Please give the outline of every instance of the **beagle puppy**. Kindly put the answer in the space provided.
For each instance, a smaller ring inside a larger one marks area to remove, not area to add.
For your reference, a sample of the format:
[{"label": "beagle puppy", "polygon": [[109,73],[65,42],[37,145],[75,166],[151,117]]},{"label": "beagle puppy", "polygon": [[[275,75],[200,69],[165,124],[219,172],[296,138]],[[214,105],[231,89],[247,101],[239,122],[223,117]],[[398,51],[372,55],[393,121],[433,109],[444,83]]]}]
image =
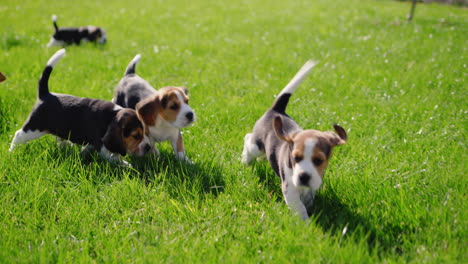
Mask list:
[{"label": "beagle puppy", "polygon": [[[189,105],[189,99],[187,95],[187,88],[183,87],[166,87],[156,90],[145,80],[135,73],[135,68],[141,57],[138,53],[133,59],[127,67],[123,77],[116,87],[113,102],[121,106],[136,109],[139,116],[143,121],[147,132],[152,143],[166,141],[170,141],[176,156],[178,159],[191,162],[186,156],[182,137],[180,129],[191,125],[195,120],[195,113]],[[158,153],[158,149],[154,148],[154,152]]]},{"label": "beagle puppy", "polygon": [[102,28],[94,26],[75,27],[59,28],[57,24],[57,16],[53,14],[52,19],[55,31],[52,37],[46,47],[57,46],[62,46],[75,44],[78,45],[82,42],[94,42],[100,44],[106,44],[107,40],[106,32]]},{"label": "beagle puppy", "polygon": [[309,60],[280,93],[269,110],[256,122],[252,133],[248,133],[244,138],[244,146],[242,156],[242,162],[247,165],[255,158],[265,154],[271,166],[282,182],[282,190],[286,204],[305,220],[309,218],[308,211],[312,205],[316,191],[320,188],[324,174],[334,147],[346,143],[347,135],[344,129],[338,125],[334,125],[335,132],[323,132],[315,130],[304,130],[289,116],[285,112],[289,99],[298,86],[317,63]]},{"label": "beagle puppy", "polygon": [[53,93],[49,92],[48,81],[54,66],[65,54],[65,49],[61,49],[51,57],[43,71],[38,84],[38,96],[37,101],[23,127],[16,132],[10,147],[10,152],[18,145],[40,137],[47,134],[52,134],[62,139],[71,141],[72,143],[86,145],[88,150],[94,149],[107,159],[123,165],[129,165],[126,161],[122,160],[118,154],[123,155],[130,154],[141,156],[148,152],[151,148],[150,142],[144,131],[144,127],[135,110],[121,107],[110,102],[95,99],[75,97],[70,95]]}]

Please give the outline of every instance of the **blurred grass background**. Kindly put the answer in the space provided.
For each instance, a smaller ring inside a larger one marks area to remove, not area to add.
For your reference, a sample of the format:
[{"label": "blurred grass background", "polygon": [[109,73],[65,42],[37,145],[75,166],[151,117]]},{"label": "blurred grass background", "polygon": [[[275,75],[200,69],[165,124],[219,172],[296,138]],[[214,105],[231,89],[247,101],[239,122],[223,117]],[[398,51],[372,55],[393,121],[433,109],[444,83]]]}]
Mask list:
[{"label": "blurred grass background", "polygon": [[[466,197],[467,59],[468,14],[465,8],[433,4],[419,4],[412,23],[406,23],[410,2],[361,0],[335,1],[162,1],[5,1],[0,8],[0,69],[8,78],[0,87],[0,219],[0,262],[261,262],[392,263],[407,262],[454,263],[466,260]],[[109,42],[106,46],[85,45],[67,47],[67,54],[54,69],[50,81],[51,91],[109,100],[129,61],[139,52],[143,55],[136,72],[156,87],[185,84],[189,89],[191,104],[199,116],[196,125],[183,130],[187,153],[195,165],[180,164],[174,158],[169,144],[162,144],[160,159],[126,157],[136,169],[123,169],[111,165],[99,158],[89,164],[79,156],[79,146],[61,150],[50,136],[33,141],[11,153],[7,151],[14,132],[21,127],[36,99],[36,85],[45,63],[58,48],[45,48],[53,30],[51,15],[57,13],[59,26],[98,25],[107,30]],[[303,128],[330,130],[335,122],[348,129],[349,142],[336,150],[315,203],[315,211],[310,222],[304,223],[291,214],[283,201],[278,179],[265,161],[246,168],[239,163],[244,136],[302,64],[310,57],[321,62],[292,97],[288,112]]]}]

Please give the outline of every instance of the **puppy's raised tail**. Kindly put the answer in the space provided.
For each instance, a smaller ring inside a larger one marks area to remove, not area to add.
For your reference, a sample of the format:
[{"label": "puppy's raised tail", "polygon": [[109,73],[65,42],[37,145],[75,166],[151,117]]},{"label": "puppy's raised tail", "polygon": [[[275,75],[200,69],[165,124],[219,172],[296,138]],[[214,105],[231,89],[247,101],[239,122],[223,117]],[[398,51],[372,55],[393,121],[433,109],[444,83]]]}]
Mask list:
[{"label": "puppy's raised tail", "polygon": [[128,65],[125,72],[124,76],[131,74],[135,74],[135,72],[136,64],[140,61],[141,57],[141,55],[139,54],[137,54]]},{"label": "puppy's raised tail", "polygon": [[289,101],[289,99],[292,94],[310,72],[318,63],[309,59],[296,74],[292,79],[280,93],[277,97],[272,106],[271,109],[277,112],[281,113],[285,113],[285,110]]},{"label": "puppy's raised tail", "polygon": [[54,13],[54,15],[52,15],[52,19],[55,30],[57,32],[59,28],[58,29],[57,21],[57,17]]},{"label": "puppy's raised tail", "polygon": [[38,96],[41,100],[42,99],[46,96],[50,94],[49,93],[48,81],[53,68],[58,62],[65,54],[65,49],[60,49],[49,59],[46,66],[43,71],[40,79],[38,85]]}]

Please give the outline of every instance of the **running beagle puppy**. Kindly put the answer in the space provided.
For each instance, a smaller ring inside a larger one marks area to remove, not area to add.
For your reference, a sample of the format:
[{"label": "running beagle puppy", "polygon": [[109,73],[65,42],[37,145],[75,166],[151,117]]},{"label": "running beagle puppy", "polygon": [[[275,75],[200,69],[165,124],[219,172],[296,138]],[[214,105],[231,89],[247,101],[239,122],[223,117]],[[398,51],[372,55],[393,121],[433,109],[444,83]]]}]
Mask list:
[{"label": "running beagle puppy", "polygon": [[242,162],[247,165],[255,158],[265,154],[271,166],[282,182],[282,190],[286,204],[305,220],[309,218],[308,211],[312,205],[316,191],[320,188],[325,171],[332,152],[333,147],[344,144],[348,138],[344,129],[338,125],[334,125],[335,132],[323,132],[315,130],[304,130],[291,118],[285,112],[290,97],[295,90],[316,64],[316,62],[308,61],[281,92],[277,97],[270,109],[257,121],[253,129],[253,133],[248,133],[244,138],[244,146],[242,156]]},{"label": "running beagle puppy", "polygon": [[82,42],[94,42],[100,44],[106,44],[107,40],[106,32],[102,28],[94,26],[75,27],[59,28],[57,24],[57,16],[53,14],[52,19],[55,31],[52,37],[46,47],[57,46],[62,46],[75,44],[78,45]]},{"label": "running beagle puppy", "polygon": [[[189,101],[187,88],[183,87],[166,87],[156,90],[145,80],[135,73],[135,68],[141,57],[138,53],[133,59],[127,67],[124,76],[116,87],[113,102],[123,107],[131,108],[136,110],[140,118],[144,121],[147,132],[152,143],[166,141],[170,141],[177,158],[184,161],[191,162],[186,156],[182,137],[180,129],[191,125],[195,120],[195,113],[189,105]],[[158,149],[154,148],[153,151],[158,153]]]},{"label": "running beagle puppy", "polygon": [[87,145],[87,150],[95,149],[104,157],[109,160],[120,164],[130,166],[127,162],[121,159],[119,155],[131,154],[141,156],[148,152],[151,148],[150,142],[144,132],[144,127],[135,110],[121,107],[110,102],[95,99],[75,97],[70,95],[49,93],[48,80],[54,66],[65,54],[65,49],[61,49],[50,58],[42,73],[38,86],[38,96],[37,101],[23,127],[16,132],[10,147],[10,152],[18,145],[40,137],[47,134],[52,134],[62,139],[78,144]]}]

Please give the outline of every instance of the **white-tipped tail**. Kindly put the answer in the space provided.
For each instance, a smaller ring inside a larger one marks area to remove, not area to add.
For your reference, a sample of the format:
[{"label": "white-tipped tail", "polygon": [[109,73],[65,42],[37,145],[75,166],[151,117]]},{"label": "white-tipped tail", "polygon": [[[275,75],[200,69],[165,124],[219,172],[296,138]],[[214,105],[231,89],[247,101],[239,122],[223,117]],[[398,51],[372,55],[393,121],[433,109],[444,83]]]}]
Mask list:
[{"label": "white-tipped tail", "polygon": [[138,53],[132,60],[130,63],[132,65],[136,64],[140,61],[141,57],[140,53],[139,55]]},{"label": "white-tipped tail", "polygon": [[318,62],[310,60],[308,60],[296,74],[292,79],[280,93],[279,95],[287,93],[292,94],[310,72],[318,63]]},{"label": "white-tipped tail", "polygon": [[52,15],[52,20],[53,22],[57,22],[57,15],[53,14],[55,15]]},{"label": "white-tipped tail", "polygon": [[140,61],[141,57],[140,53],[139,55],[138,53],[131,61],[128,65],[125,71],[124,76],[127,75],[131,74],[135,74],[135,72],[136,64]]},{"label": "white-tipped tail", "polygon": [[65,49],[60,49],[48,60],[47,65],[48,66],[54,67],[57,63],[65,54]]}]

